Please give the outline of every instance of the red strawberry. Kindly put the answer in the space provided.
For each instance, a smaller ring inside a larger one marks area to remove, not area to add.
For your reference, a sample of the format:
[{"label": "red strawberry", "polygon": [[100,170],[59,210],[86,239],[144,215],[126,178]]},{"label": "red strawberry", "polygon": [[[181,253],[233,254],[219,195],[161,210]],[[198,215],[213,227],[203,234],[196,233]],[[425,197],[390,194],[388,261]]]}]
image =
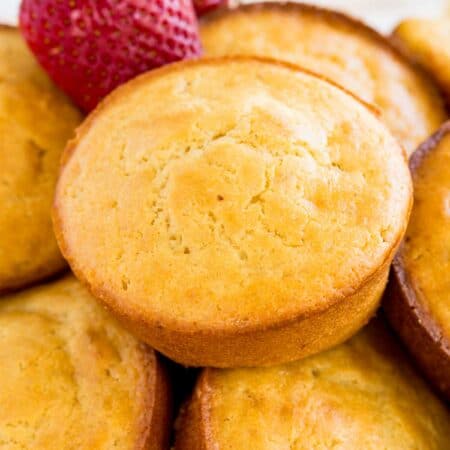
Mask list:
[{"label": "red strawberry", "polygon": [[201,50],[197,22],[191,0],[22,0],[20,12],[20,27],[27,42],[41,64],[57,84],[72,97],[75,102],[86,111],[91,110],[106,95],[117,86],[145,71],[175,61],[200,56]]},{"label": "red strawberry", "polygon": [[225,5],[229,2],[226,0],[193,0],[195,10],[198,17],[199,17],[210,11],[219,7]]}]

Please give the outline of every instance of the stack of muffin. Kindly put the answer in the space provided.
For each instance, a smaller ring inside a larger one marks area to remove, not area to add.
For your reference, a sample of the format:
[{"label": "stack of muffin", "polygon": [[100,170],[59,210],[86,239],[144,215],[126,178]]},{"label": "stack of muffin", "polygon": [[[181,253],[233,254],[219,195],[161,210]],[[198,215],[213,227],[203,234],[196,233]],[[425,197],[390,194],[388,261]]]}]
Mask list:
[{"label": "stack of muffin", "polygon": [[[171,439],[175,449],[449,449],[450,415],[445,404],[450,398],[450,129],[444,96],[450,97],[450,23],[405,22],[389,39],[344,15],[304,5],[266,3],[212,12],[201,21],[201,32],[206,59],[174,64],[143,75],[117,89],[84,121],[79,113],[39,68],[15,28],[0,28],[0,342],[0,449],[166,449]],[[173,413],[172,396],[187,379],[152,348],[183,366],[204,367],[180,411]],[[387,328],[379,307],[391,271],[383,309],[405,346],[406,352]],[[66,261],[75,275],[64,274]]]}]

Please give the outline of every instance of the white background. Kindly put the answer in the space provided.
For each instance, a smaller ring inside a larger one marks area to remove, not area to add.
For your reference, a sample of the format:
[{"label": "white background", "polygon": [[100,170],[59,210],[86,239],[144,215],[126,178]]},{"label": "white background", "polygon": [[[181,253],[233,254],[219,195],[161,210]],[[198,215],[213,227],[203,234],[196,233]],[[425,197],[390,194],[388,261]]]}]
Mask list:
[{"label": "white background", "polygon": [[16,13],[19,2],[18,0],[0,0],[0,21],[3,22],[10,23],[15,23]]},{"label": "white background", "polygon": [[[425,17],[431,17],[443,14],[445,12],[450,12],[450,0],[317,0],[308,2],[333,7],[347,11],[366,20],[366,21],[383,31],[389,32],[402,18],[414,16]],[[0,22],[12,23],[16,23],[17,11],[20,0],[0,0]]]}]

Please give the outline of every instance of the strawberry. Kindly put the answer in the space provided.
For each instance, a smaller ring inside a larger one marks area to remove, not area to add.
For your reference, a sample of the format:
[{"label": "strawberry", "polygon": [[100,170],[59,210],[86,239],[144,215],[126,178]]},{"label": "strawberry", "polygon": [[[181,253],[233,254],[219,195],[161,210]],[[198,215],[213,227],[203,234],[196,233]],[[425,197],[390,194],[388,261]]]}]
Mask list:
[{"label": "strawberry", "polygon": [[201,52],[197,21],[191,0],[22,0],[20,12],[20,28],[30,48],[54,81],[85,111],[93,109],[101,99],[117,86],[143,72],[174,61],[198,57]]},{"label": "strawberry", "polygon": [[228,2],[227,0],[193,0],[195,10],[198,17],[199,17],[221,6],[225,6]]}]

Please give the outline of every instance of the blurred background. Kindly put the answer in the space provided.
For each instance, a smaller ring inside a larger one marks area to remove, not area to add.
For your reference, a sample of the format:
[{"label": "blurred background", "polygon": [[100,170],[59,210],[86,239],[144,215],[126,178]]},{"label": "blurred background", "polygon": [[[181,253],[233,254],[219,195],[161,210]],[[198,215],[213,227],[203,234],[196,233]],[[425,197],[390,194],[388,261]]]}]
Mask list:
[{"label": "blurred background", "polygon": [[[403,18],[410,17],[436,17],[445,14],[450,14],[450,0],[318,0],[314,1],[305,1],[305,3],[311,3],[323,6],[327,6],[347,12],[364,20],[381,31],[388,32]],[[0,0],[0,22],[14,24],[17,20],[17,11],[20,0]],[[245,0],[241,3],[250,3],[250,0]]]}]

